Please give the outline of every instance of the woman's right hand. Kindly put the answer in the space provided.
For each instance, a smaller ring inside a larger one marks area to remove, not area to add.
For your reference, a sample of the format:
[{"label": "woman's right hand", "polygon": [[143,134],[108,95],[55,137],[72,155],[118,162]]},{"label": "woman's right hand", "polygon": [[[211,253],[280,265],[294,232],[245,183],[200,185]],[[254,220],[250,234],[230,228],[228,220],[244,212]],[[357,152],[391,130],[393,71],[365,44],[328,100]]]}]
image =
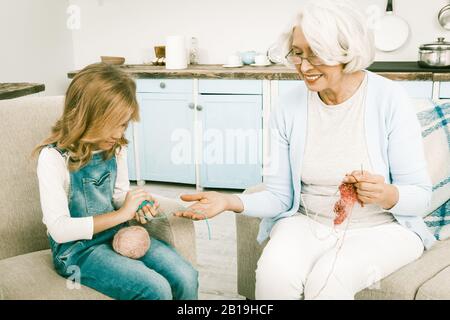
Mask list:
[{"label": "woman's right hand", "polygon": [[[128,221],[136,217],[137,217],[137,211],[141,203],[146,200],[149,201],[153,201],[156,205],[156,202],[150,194],[146,191],[142,189],[139,188],[128,191],[124,202],[122,207],[117,212],[122,216],[125,221]],[[145,205],[142,209],[143,213],[152,216],[156,215],[156,212],[151,212],[154,211],[149,205]],[[138,220],[142,223],[146,222],[142,216],[142,219]]]},{"label": "woman's right hand", "polygon": [[206,218],[211,218],[219,214],[224,211],[230,210],[238,213],[243,211],[243,204],[238,196],[231,194],[227,194],[211,191],[213,192],[202,192],[194,194],[189,194],[181,195],[180,198],[184,201],[197,201],[186,210],[176,212],[175,216],[189,218],[195,220],[202,220]]}]

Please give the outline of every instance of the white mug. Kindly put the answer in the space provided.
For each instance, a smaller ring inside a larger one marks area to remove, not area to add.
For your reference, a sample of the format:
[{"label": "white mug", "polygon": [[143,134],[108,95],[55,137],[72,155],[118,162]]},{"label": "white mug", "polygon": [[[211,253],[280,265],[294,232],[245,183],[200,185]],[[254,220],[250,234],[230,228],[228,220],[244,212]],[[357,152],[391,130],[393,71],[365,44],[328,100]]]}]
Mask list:
[{"label": "white mug", "polygon": [[166,39],[166,69],[187,69],[187,52],[185,40],[184,36],[168,36]]},{"label": "white mug", "polygon": [[238,55],[231,55],[228,57],[227,64],[230,65],[242,65],[242,60],[240,56]]},{"label": "white mug", "polygon": [[269,63],[268,57],[265,55],[262,54],[255,56],[255,64],[258,65],[265,65]]}]

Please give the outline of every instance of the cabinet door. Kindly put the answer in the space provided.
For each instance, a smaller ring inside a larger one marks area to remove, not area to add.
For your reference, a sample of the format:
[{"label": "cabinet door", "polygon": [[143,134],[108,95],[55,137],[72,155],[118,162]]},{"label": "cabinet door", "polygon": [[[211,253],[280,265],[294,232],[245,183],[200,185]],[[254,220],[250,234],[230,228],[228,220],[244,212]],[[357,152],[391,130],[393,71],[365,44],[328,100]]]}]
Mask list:
[{"label": "cabinet door", "polygon": [[202,122],[202,148],[201,179],[200,183],[202,187],[243,189],[262,182],[262,95],[199,95],[199,116]]},{"label": "cabinet door", "polygon": [[442,99],[449,99],[450,97],[450,82],[440,82],[439,87],[440,87],[439,94],[439,98]]},{"label": "cabinet door", "polygon": [[138,93],[138,99],[140,106],[141,120],[137,125],[139,140],[138,142],[140,153],[142,153],[142,160],[140,164],[142,179],[146,180],[170,182],[195,184],[195,169],[193,147],[194,138],[193,133],[194,114],[193,105],[189,106],[192,101],[192,94],[175,94],[147,93]]}]

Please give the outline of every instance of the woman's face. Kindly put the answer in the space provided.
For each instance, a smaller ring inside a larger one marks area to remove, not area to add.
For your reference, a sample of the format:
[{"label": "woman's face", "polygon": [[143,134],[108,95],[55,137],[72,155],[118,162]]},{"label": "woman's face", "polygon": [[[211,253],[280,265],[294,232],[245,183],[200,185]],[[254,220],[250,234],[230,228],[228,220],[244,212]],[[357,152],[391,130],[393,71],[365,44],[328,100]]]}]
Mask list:
[{"label": "woman's face", "polygon": [[106,139],[102,141],[97,144],[97,148],[104,151],[108,151],[110,150],[117,145],[117,143],[122,136],[123,136],[128,124],[129,120],[127,120],[127,121],[116,127],[110,132],[110,136]]},{"label": "woman's face", "polygon": [[[328,89],[332,89],[340,84],[340,81],[343,75],[343,65],[341,64],[333,66],[322,65],[316,66],[312,65],[308,60],[304,59],[301,64],[296,64],[295,67],[307,86],[311,91],[320,92]],[[293,31],[293,40],[292,44],[293,54],[308,58],[313,57],[314,55],[300,27],[295,27]],[[318,59],[315,57],[313,62]]]}]

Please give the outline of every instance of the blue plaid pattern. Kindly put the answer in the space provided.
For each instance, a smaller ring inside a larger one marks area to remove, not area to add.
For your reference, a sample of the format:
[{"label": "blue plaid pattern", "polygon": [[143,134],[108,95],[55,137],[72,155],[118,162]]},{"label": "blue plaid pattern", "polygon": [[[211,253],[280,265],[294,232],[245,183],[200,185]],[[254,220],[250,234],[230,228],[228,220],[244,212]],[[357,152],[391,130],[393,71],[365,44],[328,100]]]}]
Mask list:
[{"label": "blue plaid pattern", "polygon": [[450,200],[449,200],[439,208],[434,211],[428,216],[426,217],[425,222],[428,227],[433,231],[435,236],[437,240],[444,240],[450,236]]},{"label": "blue plaid pattern", "polygon": [[[450,154],[450,103],[446,103],[439,105],[435,105],[430,109],[416,113],[422,128],[422,137],[425,139],[432,134],[436,135],[436,139],[447,140],[447,150]],[[450,201],[448,198],[444,204],[435,210],[425,218],[425,222],[438,240],[442,240],[450,237]],[[447,187],[450,182],[450,163],[447,163],[448,167],[442,169],[447,172],[447,176],[444,177],[439,181],[433,185],[433,192],[445,187]]]},{"label": "blue plaid pattern", "polygon": [[[446,118],[450,115],[450,103],[445,103],[441,105],[435,105],[433,109],[424,111],[418,113],[417,116],[421,124],[424,129],[422,133],[422,137],[424,138],[436,130],[443,129],[446,134],[449,150],[450,148],[450,130],[448,126],[450,120]],[[428,128],[425,127],[432,125],[432,126]],[[433,126],[432,124],[435,122],[436,122]]]}]

